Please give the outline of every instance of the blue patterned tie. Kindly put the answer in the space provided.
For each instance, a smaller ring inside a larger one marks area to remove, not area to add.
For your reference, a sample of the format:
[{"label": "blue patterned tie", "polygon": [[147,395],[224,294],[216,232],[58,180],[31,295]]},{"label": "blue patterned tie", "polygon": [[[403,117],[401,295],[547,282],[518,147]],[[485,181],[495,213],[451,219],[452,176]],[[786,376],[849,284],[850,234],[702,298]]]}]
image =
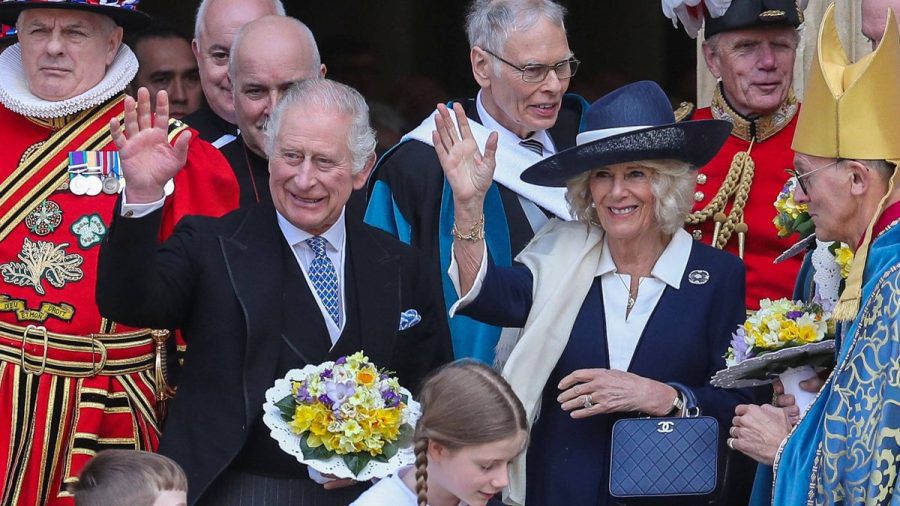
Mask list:
[{"label": "blue patterned tie", "polygon": [[309,266],[309,277],[323,305],[337,326],[340,326],[338,280],[333,263],[326,254],[326,239],[320,236],[316,236],[305,240],[316,255]]}]

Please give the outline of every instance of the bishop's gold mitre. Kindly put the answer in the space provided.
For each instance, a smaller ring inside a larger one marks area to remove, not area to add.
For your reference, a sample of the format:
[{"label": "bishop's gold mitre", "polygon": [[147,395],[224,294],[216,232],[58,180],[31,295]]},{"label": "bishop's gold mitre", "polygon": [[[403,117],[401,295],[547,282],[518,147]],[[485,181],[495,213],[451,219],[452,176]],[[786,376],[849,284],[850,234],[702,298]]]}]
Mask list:
[{"label": "bishop's gold mitre", "polygon": [[875,51],[852,64],[847,56],[838,35],[834,17],[833,3],[826,11],[818,36],[817,55],[813,59],[792,145],[793,151],[825,158],[866,159],[900,159],[900,37],[893,13],[889,12],[884,37]]},{"label": "bishop's gold mitre", "polygon": [[[832,4],[827,10],[818,36],[817,55],[813,59],[804,99],[792,145],[792,150],[804,154],[826,158],[887,160],[900,168],[900,36],[893,12],[889,10],[884,35],[880,44],[874,52],[853,63],[849,61],[837,33]],[[887,194],[882,197],[857,250],[843,291],[833,313],[835,320],[850,320],[856,317],[860,308],[863,277],[874,226],[894,188],[900,183],[900,170],[896,167],[888,185]]]}]

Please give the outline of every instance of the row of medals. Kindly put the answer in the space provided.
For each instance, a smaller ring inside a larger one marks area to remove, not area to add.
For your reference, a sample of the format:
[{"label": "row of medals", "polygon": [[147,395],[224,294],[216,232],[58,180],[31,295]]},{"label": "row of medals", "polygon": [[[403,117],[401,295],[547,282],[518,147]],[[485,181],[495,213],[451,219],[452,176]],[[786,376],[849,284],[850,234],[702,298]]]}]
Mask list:
[{"label": "row of medals", "polygon": [[102,192],[110,195],[117,194],[120,190],[124,188],[125,183],[124,179],[119,179],[112,175],[102,177],[95,175],[73,175],[69,181],[69,189],[73,194],[81,196],[82,195],[94,196],[98,195]]},{"label": "row of medals", "polygon": [[[112,195],[116,194],[123,190],[125,186],[125,178],[118,178],[113,175],[102,177],[95,175],[85,175],[79,174],[71,177],[68,184],[68,188],[71,193],[81,196],[85,195],[90,196],[95,196],[101,193]],[[165,196],[171,195],[174,188],[174,181],[170,180],[164,186]]]}]

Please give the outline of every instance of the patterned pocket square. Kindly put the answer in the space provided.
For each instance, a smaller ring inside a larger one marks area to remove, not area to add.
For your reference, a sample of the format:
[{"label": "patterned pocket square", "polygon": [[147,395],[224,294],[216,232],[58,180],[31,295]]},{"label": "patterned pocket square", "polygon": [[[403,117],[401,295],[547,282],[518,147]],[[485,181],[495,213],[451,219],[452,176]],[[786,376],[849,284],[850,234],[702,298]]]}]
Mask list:
[{"label": "patterned pocket square", "polygon": [[402,331],[414,326],[421,321],[421,317],[415,309],[409,309],[401,313],[400,320],[399,331]]}]

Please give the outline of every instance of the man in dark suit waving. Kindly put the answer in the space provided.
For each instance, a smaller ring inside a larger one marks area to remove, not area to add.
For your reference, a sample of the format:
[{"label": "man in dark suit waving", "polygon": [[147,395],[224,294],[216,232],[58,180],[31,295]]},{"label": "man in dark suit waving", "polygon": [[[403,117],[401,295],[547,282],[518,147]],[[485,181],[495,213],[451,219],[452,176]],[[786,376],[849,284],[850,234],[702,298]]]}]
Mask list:
[{"label": "man in dark suit waving", "polygon": [[167,105],[164,94],[158,97],[156,121],[151,120],[147,91],[127,103],[124,128],[112,125],[128,184],[119,210],[101,254],[98,300],[103,313],[119,321],[159,328],[181,328],[189,345],[179,391],[166,424],[159,451],[177,461],[188,473],[190,504],[241,504],[251,498],[261,504],[348,504],[364,487],[347,480],[332,481],[323,487],[310,480],[306,468],[278,448],[261,419],[265,390],[289,370],[363,350],[374,363],[396,372],[402,384],[414,389],[428,371],[453,357],[445,318],[429,269],[416,251],[344,212],[351,190],[362,188],[373,165],[375,140],[364,99],[353,88],[321,78],[295,84],[285,95],[271,119],[268,143],[271,202],[256,204],[218,219],[186,218],[162,247],[156,241],[164,183],[176,173],[184,159],[185,141],[167,148],[164,128]]}]

